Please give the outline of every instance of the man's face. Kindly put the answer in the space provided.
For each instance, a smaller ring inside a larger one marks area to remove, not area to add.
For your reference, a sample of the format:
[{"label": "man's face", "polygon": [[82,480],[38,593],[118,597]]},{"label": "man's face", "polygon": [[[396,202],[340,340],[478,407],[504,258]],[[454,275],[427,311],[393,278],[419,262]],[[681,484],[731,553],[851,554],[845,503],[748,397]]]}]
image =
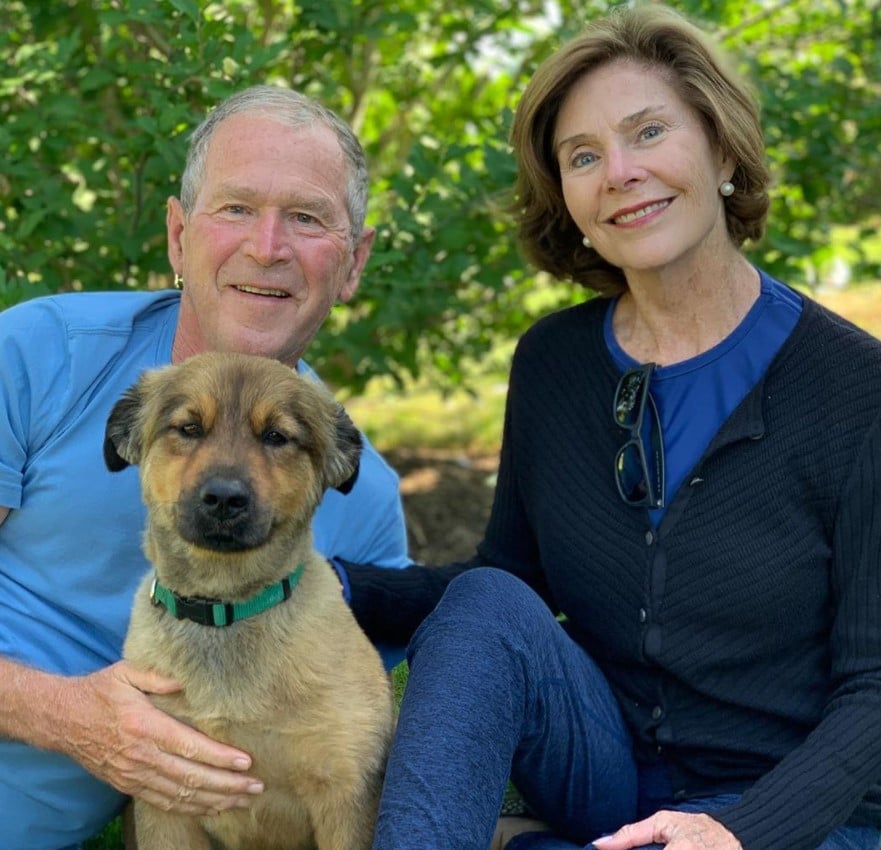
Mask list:
[{"label": "man's face", "polygon": [[272,357],[294,366],[337,300],[348,301],[356,290],[375,233],[367,228],[353,245],[346,202],[347,170],[345,159],[333,131],[321,125],[295,130],[258,113],[242,113],[229,117],[216,130],[207,152],[204,179],[190,215],[185,216],[178,200],[170,198],[167,217],[169,257],[173,269],[184,279],[179,326],[174,345],[175,361],[205,350],[235,351]]}]

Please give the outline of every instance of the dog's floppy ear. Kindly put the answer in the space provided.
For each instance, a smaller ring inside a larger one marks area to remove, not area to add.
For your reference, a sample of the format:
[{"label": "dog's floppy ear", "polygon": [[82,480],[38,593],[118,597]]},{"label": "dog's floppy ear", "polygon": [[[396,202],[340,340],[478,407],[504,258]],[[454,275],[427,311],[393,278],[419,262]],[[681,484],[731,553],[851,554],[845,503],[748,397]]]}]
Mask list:
[{"label": "dog's floppy ear", "polygon": [[325,478],[328,486],[332,487],[345,494],[351,491],[357,480],[363,441],[360,432],[353,423],[342,406],[336,403],[334,417],[335,439],[325,463]]},{"label": "dog's floppy ear", "polygon": [[140,463],[142,449],[140,417],[142,402],[141,381],[128,389],[112,409],[106,424],[103,451],[106,466],[112,472],[120,471],[130,465]]}]

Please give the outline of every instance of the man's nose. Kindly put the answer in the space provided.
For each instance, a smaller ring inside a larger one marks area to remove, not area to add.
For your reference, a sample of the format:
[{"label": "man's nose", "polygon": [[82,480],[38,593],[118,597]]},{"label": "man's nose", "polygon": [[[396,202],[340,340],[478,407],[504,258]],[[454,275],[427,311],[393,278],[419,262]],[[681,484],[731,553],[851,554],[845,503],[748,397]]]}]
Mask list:
[{"label": "man's nose", "polygon": [[292,237],[286,226],[282,215],[276,211],[266,211],[259,214],[254,220],[248,240],[248,253],[260,264],[266,266],[279,262],[284,262],[290,258],[292,249]]}]

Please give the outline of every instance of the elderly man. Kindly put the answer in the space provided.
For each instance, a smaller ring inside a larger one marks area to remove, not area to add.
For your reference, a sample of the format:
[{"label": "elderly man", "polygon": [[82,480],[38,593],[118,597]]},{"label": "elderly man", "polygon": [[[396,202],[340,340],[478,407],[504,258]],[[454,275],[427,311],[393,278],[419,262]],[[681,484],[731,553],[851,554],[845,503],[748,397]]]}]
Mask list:
[{"label": "elderly man", "polygon": [[[302,357],[333,305],[355,295],[375,233],[364,225],[368,177],[362,148],[348,126],[323,106],[290,90],[263,86],[245,90],[221,104],[193,133],[179,198],[170,198],[167,210],[168,255],[180,291],[72,294],[26,302],[0,314],[0,739],[0,805],[4,850],[57,850],[77,847],[121,810],[127,794],[195,815],[246,805],[262,788],[246,753],[207,738],[154,708],[145,694],[174,691],[177,684],[119,661],[132,595],[147,566],[139,545],[144,516],[135,469],[108,475],[101,459],[104,422],[112,404],[142,371],[212,349],[270,356],[314,377]],[[395,474],[367,443],[358,480],[350,494],[327,493],[313,522],[315,545],[325,556],[398,567],[408,564],[405,529]]]}]

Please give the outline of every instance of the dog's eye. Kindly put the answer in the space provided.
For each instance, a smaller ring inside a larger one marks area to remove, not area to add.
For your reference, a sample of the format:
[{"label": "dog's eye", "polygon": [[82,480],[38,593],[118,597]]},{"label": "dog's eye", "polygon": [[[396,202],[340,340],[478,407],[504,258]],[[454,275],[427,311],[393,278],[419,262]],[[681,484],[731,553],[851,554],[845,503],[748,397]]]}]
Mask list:
[{"label": "dog's eye", "polygon": [[177,427],[177,430],[180,435],[186,438],[198,438],[204,435],[202,426],[197,423],[186,423]]},{"label": "dog's eye", "polygon": [[289,441],[288,437],[281,432],[275,429],[268,429],[262,433],[262,441],[269,446],[281,446],[286,445]]}]

